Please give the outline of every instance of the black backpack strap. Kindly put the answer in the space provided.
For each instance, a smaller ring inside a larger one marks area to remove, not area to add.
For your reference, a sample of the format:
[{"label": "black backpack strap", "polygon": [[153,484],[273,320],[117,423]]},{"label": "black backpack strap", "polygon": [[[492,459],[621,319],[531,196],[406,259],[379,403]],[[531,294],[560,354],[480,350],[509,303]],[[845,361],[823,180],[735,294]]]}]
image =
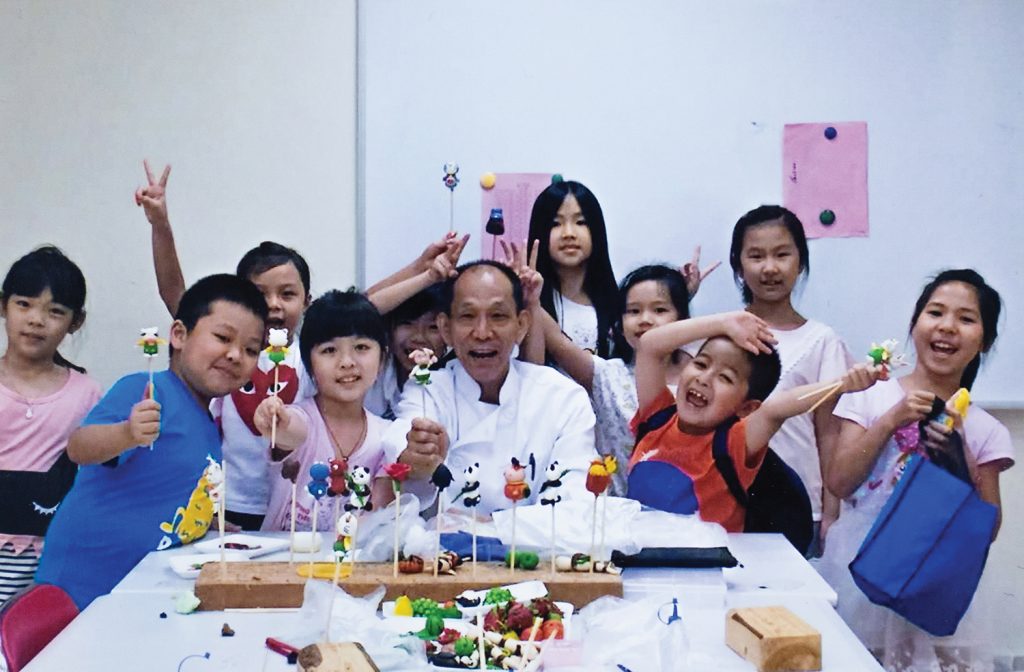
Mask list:
[{"label": "black backpack strap", "polygon": [[640,423],[637,430],[635,445],[638,445],[641,440],[649,433],[665,425],[676,412],[676,407],[674,404],[661,409],[654,413],[646,420]]},{"label": "black backpack strap", "polygon": [[731,428],[738,419],[734,417],[724,422],[715,429],[712,446],[715,465],[733,496],[738,501],[740,505],[746,508],[748,503],[747,493],[741,485],[733,462],[728,451],[728,435]]}]

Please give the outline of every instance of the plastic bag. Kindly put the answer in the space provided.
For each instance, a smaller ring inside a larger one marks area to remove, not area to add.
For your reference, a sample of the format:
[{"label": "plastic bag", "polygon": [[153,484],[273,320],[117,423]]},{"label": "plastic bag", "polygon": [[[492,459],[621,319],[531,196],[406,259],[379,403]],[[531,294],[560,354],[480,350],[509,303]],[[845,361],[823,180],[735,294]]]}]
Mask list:
[{"label": "plastic bag", "polygon": [[572,620],[572,637],[583,642],[583,668],[589,670],[612,670],[617,672],[623,668],[636,672],[661,672],[665,670],[681,671],[687,669],[689,650],[682,607],[670,598],[656,596],[637,601],[626,601],[620,598],[608,597],[601,598],[584,607]]},{"label": "plastic bag", "polygon": [[[385,562],[393,558],[395,514],[394,503],[387,507],[360,514],[356,537],[356,556],[359,562]],[[408,538],[420,539],[426,533],[424,520],[419,516],[419,501],[414,494],[402,493],[400,502],[399,523],[400,529],[399,542],[403,545]],[[328,552],[333,542],[325,545]],[[433,542],[430,537],[431,550]]]},{"label": "plastic bag", "polygon": [[[425,671],[432,669],[427,662],[422,641],[415,637],[398,634],[376,615],[385,591],[384,585],[363,598],[351,596],[342,589],[326,581],[312,580],[305,584],[303,605],[298,614],[294,628],[289,633],[280,633],[280,638],[300,648],[313,643],[327,640],[332,642],[359,641],[381,672],[393,670]],[[330,611],[330,638],[325,638],[328,613]]]},{"label": "plastic bag", "polygon": [[[613,549],[631,555],[646,547],[680,547],[703,548],[727,547],[728,535],[720,525],[703,521],[696,515],[683,515],[654,510],[642,510],[640,503],[629,498],[607,497],[607,514],[601,514],[605,504],[599,499],[597,509],[596,554],[600,555],[601,525],[604,518],[603,560],[609,558]],[[566,554],[590,551],[594,511],[594,499],[582,497],[564,501],[556,506],[556,554]],[[517,507],[515,539],[517,548],[537,550],[544,554],[551,546],[551,506],[537,505]],[[503,543],[510,545],[512,540],[512,510],[508,509],[493,513],[494,524]]]}]

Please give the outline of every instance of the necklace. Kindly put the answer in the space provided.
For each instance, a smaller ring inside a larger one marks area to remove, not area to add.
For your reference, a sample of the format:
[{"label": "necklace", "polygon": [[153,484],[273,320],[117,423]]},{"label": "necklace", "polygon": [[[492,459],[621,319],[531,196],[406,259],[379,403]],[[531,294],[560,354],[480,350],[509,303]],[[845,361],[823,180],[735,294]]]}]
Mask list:
[{"label": "necklace", "polygon": [[322,408],[317,401],[318,406],[334,450],[336,456],[345,459],[351,456],[362,444],[367,436],[368,425],[365,409],[361,416],[361,431],[359,436],[347,453],[343,449],[334,432],[328,419],[324,413]]}]

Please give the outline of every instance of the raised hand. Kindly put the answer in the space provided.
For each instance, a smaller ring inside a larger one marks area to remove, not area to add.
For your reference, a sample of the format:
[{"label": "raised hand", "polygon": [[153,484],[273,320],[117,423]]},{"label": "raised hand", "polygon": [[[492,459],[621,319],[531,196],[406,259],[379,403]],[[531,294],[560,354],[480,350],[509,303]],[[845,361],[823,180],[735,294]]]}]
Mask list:
[{"label": "raised hand", "polygon": [[153,399],[143,399],[132,407],[127,423],[127,428],[133,444],[138,445],[150,445],[158,438],[160,431],[161,405]]},{"label": "raised hand", "polygon": [[534,243],[530,251],[528,263],[520,268],[518,272],[522,286],[524,301],[527,309],[529,309],[540,306],[541,293],[544,281],[543,277],[536,269],[539,252],[540,241],[538,238]]},{"label": "raised hand", "polygon": [[723,315],[723,332],[740,347],[754,354],[771,352],[776,341],[766,322],[762,319],[746,311],[736,311]]},{"label": "raised hand", "polygon": [[407,435],[407,447],[401,454],[398,461],[410,465],[412,477],[420,479],[429,478],[437,467],[446,457],[448,444],[447,435],[443,426],[432,420],[425,418],[413,418],[411,428]]},{"label": "raised hand", "polygon": [[700,265],[701,245],[695,247],[692,260],[681,267],[680,272],[684,277],[689,296],[692,298],[698,291],[703,280],[721,265],[721,261],[715,262],[703,270],[700,269]]},{"label": "raised hand", "polygon": [[155,179],[148,163],[145,159],[144,164],[148,185],[137,189],[135,193],[135,200],[137,205],[143,207],[147,220],[153,225],[168,225],[168,218],[166,199],[166,188],[171,168],[170,164],[166,165],[159,180]]},{"label": "raised hand", "polygon": [[273,420],[276,416],[278,431],[283,431],[287,429],[290,423],[291,417],[287,411],[285,403],[278,396],[268,396],[258,405],[253,417],[253,423],[263,436],[268,436],[272,433]]},{"label": "raised hand", "polygon": [[858,392],[867,389],[880,379],[883,374],[883,368],[878,365],[863,363],[858,363],[849,369],[843,376],[841,390],[845,393]]},{"label": "raised hand", "polygon": [[434,257],[430,264],[429,271],[434,282],[440,282],[455,276],[460,256],[470,236],[466,233],[461,239],[454,236],[446,236],[447,246]]}]

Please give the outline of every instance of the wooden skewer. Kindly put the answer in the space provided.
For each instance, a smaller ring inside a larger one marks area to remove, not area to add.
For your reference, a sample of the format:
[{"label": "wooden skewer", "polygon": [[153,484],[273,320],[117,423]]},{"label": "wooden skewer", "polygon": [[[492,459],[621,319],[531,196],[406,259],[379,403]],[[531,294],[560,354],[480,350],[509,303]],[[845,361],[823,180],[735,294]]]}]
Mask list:
[{"label": "wooden skewer", "polygon": [[833,389],[838,384],[835,382],[830,382],[821,385],[814,389],[796,398],[801,401]]},{"label": "wooden skewer", "polygon": [[828,390],[815,402],[807,412],[812,413],[820,406],[842,388],[842,382],[836,383]]}]

